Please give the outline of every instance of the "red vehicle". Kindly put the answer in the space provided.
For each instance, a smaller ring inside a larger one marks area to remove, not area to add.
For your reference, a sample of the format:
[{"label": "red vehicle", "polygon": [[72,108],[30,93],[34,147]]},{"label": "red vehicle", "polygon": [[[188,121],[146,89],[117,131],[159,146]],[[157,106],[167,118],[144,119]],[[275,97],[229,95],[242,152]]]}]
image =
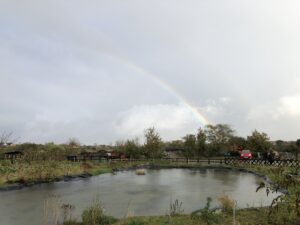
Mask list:
[{"label": "red vehicle", "polygon": [[253,158],[252,154],[250,150],[242,150],[240,153],[240,159],[252,159]]}]

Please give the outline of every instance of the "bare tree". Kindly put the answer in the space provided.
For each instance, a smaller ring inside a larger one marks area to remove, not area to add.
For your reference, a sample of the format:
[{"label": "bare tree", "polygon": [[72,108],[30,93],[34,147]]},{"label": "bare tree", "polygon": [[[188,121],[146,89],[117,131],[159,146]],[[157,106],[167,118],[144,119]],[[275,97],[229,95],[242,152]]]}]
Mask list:
[{"label": "bare tree", "polygon": [[0,135],[0,144],[6,144],[10,142],[14,142],[16,141],[12,139],[13,132],[9,132],[3,131]]},{"label": "bare tree", "polygon": [[70,138],[67,143],[69,146],[70,147],[79,147],[80,145],[80,141],[76,138]]}]

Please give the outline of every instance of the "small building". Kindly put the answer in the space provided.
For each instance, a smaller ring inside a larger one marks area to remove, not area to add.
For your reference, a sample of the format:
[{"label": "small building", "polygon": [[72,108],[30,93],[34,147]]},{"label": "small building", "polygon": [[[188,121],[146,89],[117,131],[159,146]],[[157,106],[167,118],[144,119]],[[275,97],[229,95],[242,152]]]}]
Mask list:
[{"label": "small building", "polygon": [[68,155],[67,158],[68,161],[77,162],[78,160],[78,159],[77,155]]},{"label": "small building", "polygon": [[107,153],[108,158],[113,159],[124,159],[126,158],[126,154],[122,152],[115,151],[111,151]]},{"label": "small building", "polygon": [[166,157],[169,158],[177,158],[181,157],[183,153],[185,150],[184,148],[176,147],[170,147],[165,149]]},{"label": "small building", "polygon": [[24,154],[20,151],[12,151],[10,152],[5,152],[4,155],[4,159],[11,160],[18,159],[16,158],[21,158],[23,155]]}]

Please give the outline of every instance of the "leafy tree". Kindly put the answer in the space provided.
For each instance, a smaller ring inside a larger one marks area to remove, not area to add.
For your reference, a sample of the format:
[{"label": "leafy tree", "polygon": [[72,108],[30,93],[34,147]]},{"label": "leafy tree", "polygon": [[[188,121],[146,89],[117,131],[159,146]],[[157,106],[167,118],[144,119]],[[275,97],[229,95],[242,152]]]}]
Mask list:
[{"label": "leafy tree", "polygon": [[263,132],[259,132],[256,130],[252,132],[251,136],[248,136],[247,139],[249,146],[250,149],[257,152],[265,153],[269,151],[269,150],[272,146],[269,136],[265,133]]},{"label": "leafy tree", "polygon": [[299,148],[300,146],[300,139],[297,139],[296,144]]},{"label": "leafy tree", "polygon": [[229,125],[225,124],[218,124],[216,125],[207,125],[206,128],[205,132],[207,136],[208,141],[211,143],[220,144],[218,145],[227,144],[231,137],[233,136],[234,132],[234,131]]},{"label": "leafy tree", "polygon": [[198,160],[199,160],[200,156],[203,156],[207,154],[206,149],[207,151],[206,144],[206,140],[207,138],[204,130],[200,128],[199,127],[198,132],[196,138],[196,143],[195,154]]},{"label": "leafy tree", "polygon": [[215,125],[207,125],[205,129],[205,133],[209,144],[208,148],[209,156],[214,155],[219,153],[221,149],[225,149],[229,147],[229,141],[233,135],[234,133],[234,131],[229,125],[225,124],[219,124]]},{"label": "leafy tree", "polygon": [[123,140],[119,140],[115,142],[114,149],[115,150],[119,152],[122,152],[124,149],[125,145],[126,141],[125,143]]},{"label": "leafy tree", "polygon": [[166,147],[169,148],[182,148],[184,147],[184,143],[183,140],[175,140],[165,143]]},{"label": "leafy tree", "polygon": [[269,224],[275,224],[279,225],[284,224],[289,224],[294,225],[299,224],[300,220],[300,190],[299,188],[300,184],[299,173],[298,168],[294,168],[278,167],[270,170],[268,175],[272,181],[272,184],[268,184],[261,182],[256,191],[260,190],[261,188],[265,189],[267,196],[270,192],[272,193],[276,192],[277,194],[279,189],[285,190],[287,194],[279,193],[279,195],[273,199],[271,204],[269,207],[268,220],[269,218]]},{"label": "leafy tree", "polygon": [[184,149],[185,149],[183,153],[184,157],[188,159],[188,158],[192,157],[195,152],[196,148],[196,136],[192,134],[189,134],[184,137],[183,136],[184,144]]},{"label": "leafy tree", "polygon": [[145,154],[147,157],[154,158],[158,158],[162,156],[163,154],[163,143],[159,134],[155,129],[156,128],[152,127],[145,130],[145,141],[144,148]]},{"label": "leafy tree", "polygon": [[127,140],[124,145],[124,148],[125,154],[131,158],[140,158],[141,154],[142,154],[141,149],[140,145],[139,147],[138,139],[133,139],[131,140]]},{"label": "leafy tree", "polygon": [[232,148],[232,150],[241,150],[246,148],[248,143],[247,144],[247,140],[245,138],[237,136],[232,136],[229,141],[229,143]]},{"label": "leafy tree", "polygon": [[296,159],[298,159],[299,150],[300,146],[300,139],[297,139],[296,144],[297,148],[295,152],[296,154]]},{"label": "leafy tree", "polygon": [[286,147],[286,151],[291,152],[291,153],[296,154],[298,149],[297,145],[295,143],[291,143]]}]

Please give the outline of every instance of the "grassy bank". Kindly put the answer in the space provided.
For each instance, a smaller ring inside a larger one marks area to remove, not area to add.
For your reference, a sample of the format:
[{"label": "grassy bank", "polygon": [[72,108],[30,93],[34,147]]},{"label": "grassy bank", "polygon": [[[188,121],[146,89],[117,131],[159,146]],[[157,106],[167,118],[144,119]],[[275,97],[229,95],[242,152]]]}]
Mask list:
[{"label": "grassy bank", "polygon": [[95,162],[74,162],[53,160],[33,161],[25,161],[20,159],[15,161],[12,163],[8,160],[0,160],[0,187],[4,187],[11,184],[17,183],[26,184],[44,182],[52,182],[60,179],[66,176],[76,176],[81,174],[100,175],[98,174],[109,173],[119,170],[123,170],[141,165],[146,165],[154,167],[165,168],[198,168],[202,166],[198,164],[170,163],[170,161],[160,160],[151,161],[145,162],[113,162],[109,163],[105,162],[101,163]]},{"label": "grassy bank", "polygon": [[[168,216],[141,217],[132,218],[124,219],[113,224],[118,225],[161,225],[165,224],[180,225],[198,225],[217,224],[228,225],[233,224],[233,218],[232,214],[226,213],[221,213],[216,215],[215,214],[215,218],[214,222],[208,221],[204,218],[200,217],[195,217],[191,215],[177,215],[172,217]],[[267,224],[268,219],[267,218],[267,210],[265,207],[260,209],[245,209],[236,211],[236,224],[245,225],[250,225]]]},{"label": "grassy bank", "polygon": [[[235,222],[235,224],[244,225],[274,224],[268,217],[269,208],[253,208],[236,210],[234,214],[233,213],[232,208],[228,207],[228,202],[220,201],[220,210],[212,209],[210,206],[210,201],[208,197],[207,202],[205,207],[190,214],[183,214],[183,209],[175,205],[171,204],[167,214],[159,216],[145,216],[135,217],[129,212],[123,219],[118,219],[105,215],[104,211],[98,197],[96,198],[91,205],[83,211],[80,221],[72,219],[72,207],[65,205],[67,207],[57,207],[56,213],[48,213],[47,221],[51,222],[46,224],[53,225],[53,221],[56,221],[55,225],[203,225],[222,224],[227,225]],[[60,208],[61,214],[56,214]],[[290,225],[294,223],[286,223]]]},{"label": "grassy bank", "polygon": [[16,183],[25,184],[35,183],[42,182],[50,182],[58,180],[64,177],[70,177],[80,175],[82,174],[97,175],[105,173],[110,173],[116,170],[120,170],[125,169],[136,166],[140,163],[128,163],[130,162],[125,163],[121,162],[113,163],[104,163],[82,162],[55,161],[33,161],[29,163],[20,161],[11,162],[2,160],[0,163],[0,187],[4,187],[8,185]]},{"label": "grassy bank", "polygon": [[[170,217],[171,216],[160,216],[140,217],[136,217],[118,220],[112,220],[111,219],[112,223],[107,223],[108,219],[103,219],[103,221],[95,224],[104,225],[104,224],[121,225],[182,225],[204,225],[215,224],[228,225],[233,224],[233,217],[231,214],[221,213],[215,216],[216,219],[215,222],[209,222],[204,218],[198,217],[194,217],[190,215],[178,215]],[[235,223],[241,225],[265,225],[269,224],[267,216],[268,211],[265,207],[260,209],[245,209],[236,211],[236,216]],[[63,224],[66,225],[91,225],[82,222],[68,221]]]},{"label": "grassy bank", "polygon": [[64,225],[135,225],[211,225],[216,224],[225,225],[229,225],[234,223],[238,225],[294,225],[299,224],[297,220],[290,220],[282,221],[276,220],[280,217],[285,217],[284,212],[279,212],[270,219],[269,214],[269,208],[256,208],[240,209],[236,210],[234,216],[232,209],[228,209],[220,211],[215,211],[209,208],[198,210],[198,213],[184,214],[179,213],[157,216],[148,216],[132,217],[120,219],[117,219],[104,215],[100,205],[97,206],[94,204],[85,210],[82,215],[82,221],[80,222],[71,219],[61,223]]}]

